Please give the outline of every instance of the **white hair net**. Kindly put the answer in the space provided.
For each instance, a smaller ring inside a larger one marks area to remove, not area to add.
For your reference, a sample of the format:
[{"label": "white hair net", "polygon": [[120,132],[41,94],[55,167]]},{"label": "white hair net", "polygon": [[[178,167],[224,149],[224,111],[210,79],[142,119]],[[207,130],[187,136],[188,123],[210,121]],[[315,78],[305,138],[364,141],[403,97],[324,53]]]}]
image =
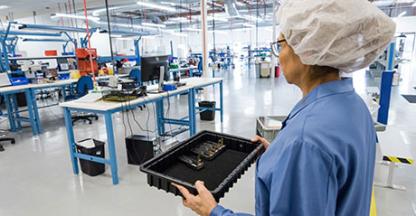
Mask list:
[{"label": "white hair net", "polygon": [[342,72],[352,72],[365,67],[372,63],[385,48],[393,38],[395,31],[395,23],[379,9],[366,0],[285,0],[281,5],[278,12],[277,17],[280,24],[280,28],[287,42],[293,49],[304,64],[311,65],[330,66],[338,69]]}]

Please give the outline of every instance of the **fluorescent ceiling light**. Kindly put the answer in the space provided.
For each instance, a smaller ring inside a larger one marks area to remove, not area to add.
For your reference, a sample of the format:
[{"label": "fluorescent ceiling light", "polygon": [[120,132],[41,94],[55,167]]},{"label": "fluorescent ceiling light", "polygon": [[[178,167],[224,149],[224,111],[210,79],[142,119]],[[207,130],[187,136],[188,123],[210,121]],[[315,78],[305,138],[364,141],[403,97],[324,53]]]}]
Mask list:
[{"label": "fluorescent ceiling light", "polygon": [[141,6],[154,9],[167,11],[170,12],[176,12],[176,9],[175,8],[161,5],[148,2],[146,2],[138,1],[137,4]]},{"label": "fluorescent ceiling light", "polygon": [[202,30],[201,29],[193,28],[186,28],[183,30],[188,31],[197,32],[201,32]]},{"label": "fluorescent ceiling light", "polygon": [[224,6],[220,4],[213,1],[211,2],[207,2],[207,5],[211,7],[213,6],[216,7],[222,7]]},{"label": "fluorescent ceiling light", "polygon": [[111,37],[114,38],[122,38],[123,36],[119,34],[111,34]]},{"label": "fluorescent ceiling light", "polygon": [[412,3],[412,7],[416,7],[416,1],[413,5]]},{"label": "fluorescent ceiling light", "polygon": [[176,4],[172,2],[170,2],[162,1],[161,4],[175,6]]},{"label": "fluorescent ceiling light", "polygon": [[141,24],[144,26],[147,26],[161,28],[166,28],[166,25],[165,24],[161,24],[149,23],[145,22]]},{"label": "fluorescent ceiling light", "polygon": [[237,1],[236,0],[236,5],[241,7],[246,6],[244,3]]},{"label": "fluorescent ceiling light", "polygon": [[256,26],[252,24],[244,23],[243,26],[248,27],[254,27]]},{"label": "fluorescent ceiling light", "polygon": [[405,11],[404,11],[397,16],[398,17],[402,17],[408,13]]},{"label": "fluorescent ceiling light", "polygon": [[7,9],[10,7],[6,5],[0,5],[0,10]]},{"label": "fluorescent ceiling light", "polygon": [[168,20],[175,21],[180,21],[178,22],[183,21],[189,21],[187,18],[183,17],[179,17],[175,18],[171,18]]},{"label": "fluorescent ceiling light", "polygon": [[[76,15],[70,14],[56,13],[51,16],[52,19],[59,18],[67,18],[80,19],[84,20],[86,19],[85,16]],[[98,21],[99,23],[100,18],[92,16],[90,16],[89,15],[88,20],[90,20],[97,23]]]},{"label": "fluorescent ceiling light", "polygon": [[163,23],[166,24],[173,24],[186,23],[190,21],[186,18],[182,17],[177,17],[179,18],[171,18]]}]

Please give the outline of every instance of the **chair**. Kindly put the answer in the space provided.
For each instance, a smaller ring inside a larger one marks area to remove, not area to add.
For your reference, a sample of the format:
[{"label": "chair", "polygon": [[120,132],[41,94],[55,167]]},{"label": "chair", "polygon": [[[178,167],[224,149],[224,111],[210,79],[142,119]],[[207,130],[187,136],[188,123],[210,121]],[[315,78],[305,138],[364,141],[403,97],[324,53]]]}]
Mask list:
[{"label": "chair", "polygon": [[[15,139],[10,137],[7,137],[4,135],[0,137],[0,143],[5,141],[9,141],[12,143],[10,144],[15,144]],[[4,151],[4,148],[2,144],[0,144],[0,152]],[[1,130],[0,130],[0,132],[5,132]]]},{"label": "chair", "polygon": [[[65,100],[66,101],[77,99],[82,97],[88,94],[88,91],[93,89],[93,81],[91,77],[87,76],[82,76],[77,82],[76,84],[75,95],[71,95],[66,97]],[[98,115],[94,114],[83,114],[79,115],[73,115],[72,118],[72,124],[73,124],[78,121],[82,120],[86,121],[90,124],[92,124],[92,119],[98,120]]]}]

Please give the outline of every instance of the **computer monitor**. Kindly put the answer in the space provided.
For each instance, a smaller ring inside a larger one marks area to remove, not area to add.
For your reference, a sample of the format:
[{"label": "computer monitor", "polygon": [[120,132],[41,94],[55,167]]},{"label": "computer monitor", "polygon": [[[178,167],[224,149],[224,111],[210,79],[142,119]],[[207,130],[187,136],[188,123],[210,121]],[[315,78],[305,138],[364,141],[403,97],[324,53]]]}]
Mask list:
[{"label": "computer monitor", "polygon": [[166,56],[162,56],[142,57],[141,60],[141,81],[144,82],[150,81],[159,80],[160,74],[160,70],[161,66],[163,66],[165,71],[164,74],[164,80],[167,81],[169,80],[168,61],[169,56],[167,54]]},{"label": "computer monitor", "polygon": [[67,58],[58,58],[57,60],[58,70],[61,71],[68,71],[69,69],[69,63]]}]

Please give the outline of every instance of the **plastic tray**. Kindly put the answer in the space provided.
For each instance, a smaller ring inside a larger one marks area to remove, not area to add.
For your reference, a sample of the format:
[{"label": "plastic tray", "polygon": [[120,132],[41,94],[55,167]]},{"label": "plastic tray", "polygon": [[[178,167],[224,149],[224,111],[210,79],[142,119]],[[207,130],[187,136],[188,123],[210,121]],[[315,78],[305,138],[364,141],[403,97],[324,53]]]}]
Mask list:
[{"label": "plastic tray", "polygon": [[[179,144],[167,151],[143,164],[140,168],[142,172],[147,173],[147,178],[148,184],[179,196],[180,192],[170,183],[176,183],[186,187],[192,194],[198,194],[194,185],[196,180],[200,180],[204,181],[205,185],[217,201],[225,196],[224,195],[241,176],[260,155],[264,150],[261,144],[253,144],[250,140],[242,138],[209,131],[202,131],[193,137]],[[190,151],[192,147],[202,142],[209,140],[216,142],[222,137],[226,146],[224,151],[211,161],[204,161],[205,165],[203,169],[197,171],[188,167],[177,159],[181,155]]]}]

